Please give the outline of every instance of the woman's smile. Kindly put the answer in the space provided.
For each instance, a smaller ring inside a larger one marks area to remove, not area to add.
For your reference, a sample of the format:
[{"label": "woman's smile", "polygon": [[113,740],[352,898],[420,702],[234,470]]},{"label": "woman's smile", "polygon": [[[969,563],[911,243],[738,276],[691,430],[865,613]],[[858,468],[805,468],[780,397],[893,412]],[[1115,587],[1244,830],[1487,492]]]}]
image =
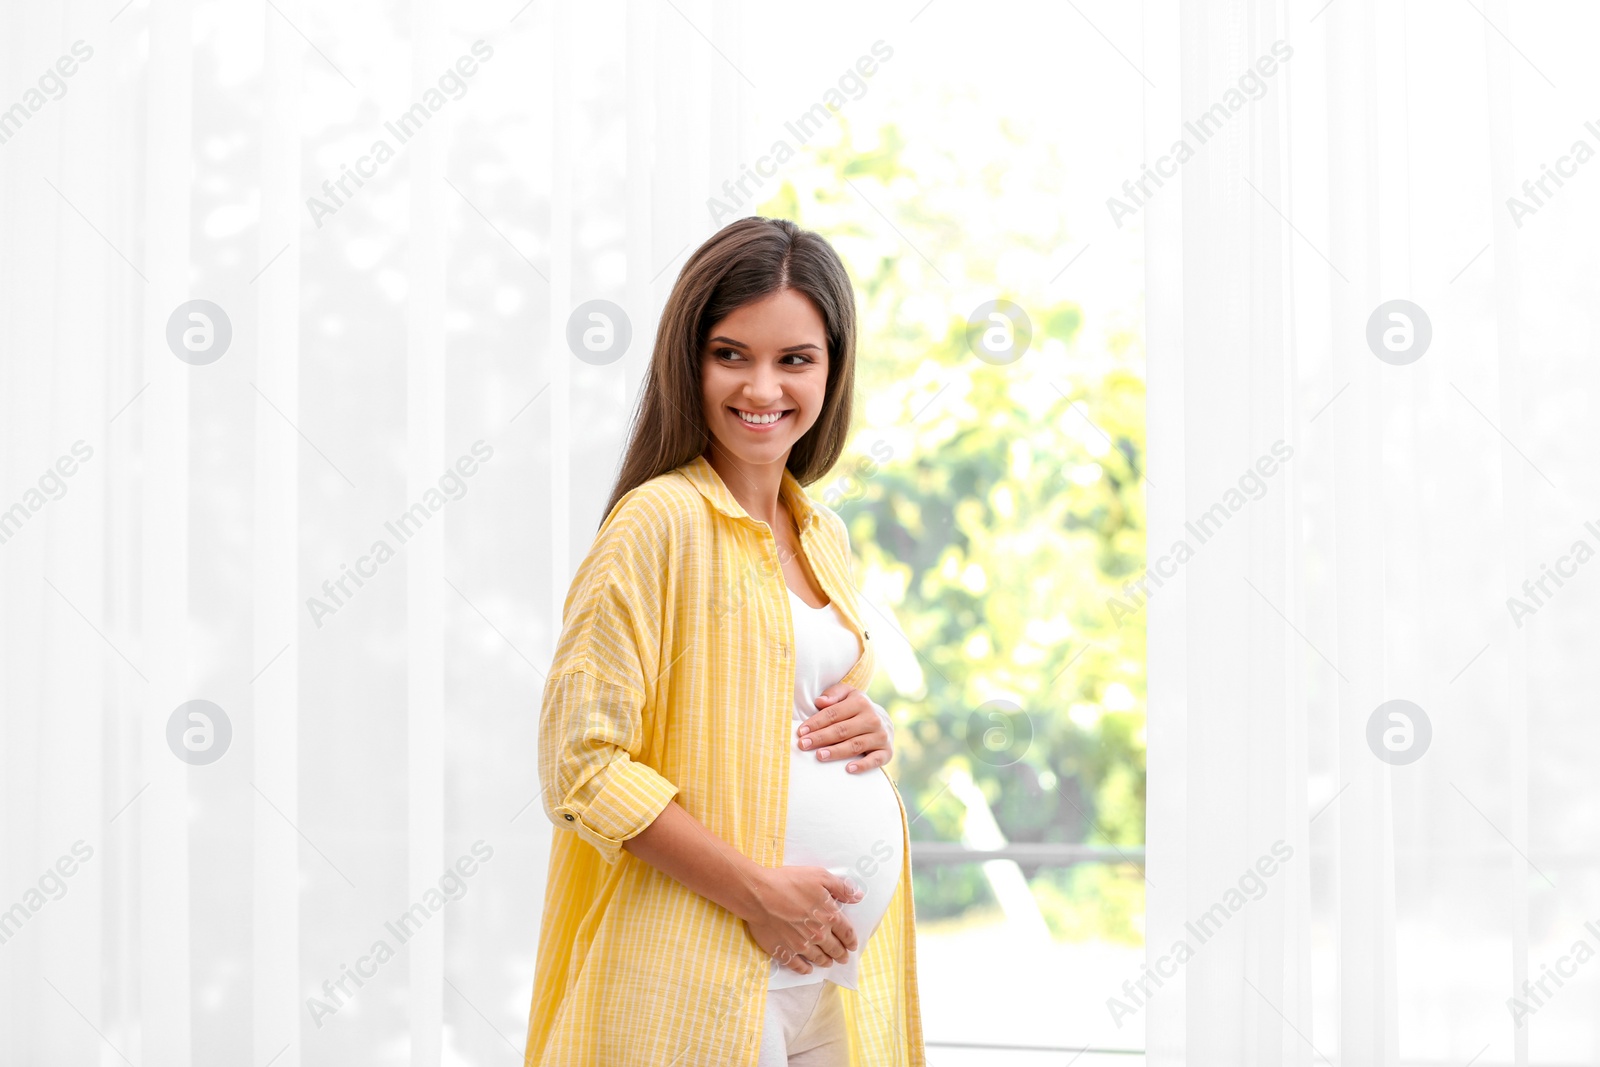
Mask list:
[{"label": "woman's smile", "polygon": [[751,432],[760,433],[772,432],[793,413],[795,409],[777,409],[760,412],[734,407],[728,408],[735,413],[741,425]]}]

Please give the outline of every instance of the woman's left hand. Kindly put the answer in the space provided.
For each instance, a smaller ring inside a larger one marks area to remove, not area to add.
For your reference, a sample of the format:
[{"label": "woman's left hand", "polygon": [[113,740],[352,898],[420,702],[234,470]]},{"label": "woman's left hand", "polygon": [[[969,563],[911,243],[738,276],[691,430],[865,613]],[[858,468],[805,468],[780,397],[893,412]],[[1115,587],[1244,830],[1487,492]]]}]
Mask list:
[{"label": "woman's left hand", "polygon": [[864,692],[837,682],[823,691],[817,698],[818,711],[803,722],[798,728],[801,748],[816,752],[819,760],[830,761],[848,758],[847,771],[860,773],[886,764],[893,755],[891,729]]}]

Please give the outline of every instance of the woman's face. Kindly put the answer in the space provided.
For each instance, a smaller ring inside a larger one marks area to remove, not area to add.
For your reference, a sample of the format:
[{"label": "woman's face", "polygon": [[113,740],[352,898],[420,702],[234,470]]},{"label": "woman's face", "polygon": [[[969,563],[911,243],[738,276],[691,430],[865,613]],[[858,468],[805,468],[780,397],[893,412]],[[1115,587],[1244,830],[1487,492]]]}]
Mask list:
[{"label": "woman's face", "polygon": [[[808,298],[793,289],[783,289],[739,308],[712,325],[702,355],[702,395],[706,420],[719,450],[727,457],[755,466],[784,463],[792,447],[817,420],[825,397],[828,368],[825,322]],[[742,414],[761,417],[759,423],[748,422]],[[775,422],[765,421],[771,415],[780,415]]]}]

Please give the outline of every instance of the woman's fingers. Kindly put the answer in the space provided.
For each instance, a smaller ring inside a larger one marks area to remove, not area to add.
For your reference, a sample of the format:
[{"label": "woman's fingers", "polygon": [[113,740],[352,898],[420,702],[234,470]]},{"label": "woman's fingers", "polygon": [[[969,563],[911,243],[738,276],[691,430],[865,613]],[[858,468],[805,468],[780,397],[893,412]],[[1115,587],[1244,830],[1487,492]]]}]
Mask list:
[{"label": "woman's fingers", "polygon": [[[811,966],[810,962],[803,956],[804,946],[797,950],[792,950],[779,941],[767,953],[778,965],[801,974],[809,973]],[[762,940],[758,937],[758,943]]]},{"label": "woman's fingers", "polygon": [[848,950],[831,929],[824,931],[815,943],[810,948],[814,949],[822,955],[808,957],[823,966],[829,966],[836,962],[844,962],[848,954]]},{"label": "woman's fingers", "polygon": [[802,742],[802,747],[813,747],[817,741],[825,735],[831,738],[839,735],[827,733],[844,719],[850,717],[850,713],[835,705],[819,710],[805,719],[796,730]]},{"label": "woman's fingers", "polygon": [[818,728],[814,726],[806,732],[800,734],[800,748],[807,750],[833,749],[841,751],[848,746],[855,745],[847,754],[885,747],[890,739],[881,719],[868,706],[866,710],[834,724]]},{"label": "woman's fingers", "polygon": [[804,958],[808,962],[807,971],[801,973],[809,973],[812,967],[820,967],[831,966],[832,960],[822,949],[816,946],[808,946],[804,953]]},{"label": "woman's fingers", "polygon": [[[831,938],[846,951],[854,951],[857,946],[857,940],[853,925],[838,904],[833,904],[826,914],[825,924],[808,940],[815,942],[823,942]],[[841,883],[850,892],[847,897],[837,898],[852,903],[861,899],[857,893],[858,887],[846,881]]]},{"label": "woman's fingers", "polygon": [[831,966],[833,959],[821,945],[812,941],[807,941],[799,948],[792,952],[781,949],[774,955],[784,966],[801,974],[809,974],[813,967]]},{"label": "woman's fingers", "polygon": [[827,967],[846,960],[858,948],[858,939],[853,926],[838,903],[858,901],[861,887],[825,868],[788,866],[778,869],[777,887],[788,890],[783,900],[770,901],[765,915],[744,920],[758,945],[780,965],[800,974],[808,974],[813,967]]},{"label": "woman's fingers", "polygon": [[[846,686],[833,686],[819,694],[817,700],[819,710],[806,718],[797,731],[803,746],[813,748],[849,735],[850,731],[840,732],[840,727],[856,719],[865,712],[877,718],[870,701],[862,691]],[[804,744],[807,739],[812,740],[810,745]]]},{"label": "woman's fingers", "polygon": [[[808,745],[806,737],[801,740],[802,748],[815,747],[817,758],[821,761],[851,760],[846,769],[858,773],[884,765],[891,758],[890,738],[877,714],[868,712],[864,720],[857,718],[820,730],[816,736],[820,739]],[[839,736],[838,740],[829,740],[833,736]]]},{"label": "woman's fingers", "polygon": [[873,751],[858,759],[853,759],[847,766],[847,771],[861,773],[885,765],[889,758],[889,753],[885,750],[880,749]]},{"label": "woman's fingers", "polygon": [[821,965],[821,961],[827,958],[825,954],[808,941],[804,941],[797,947],[792,949],[780,944],[770,955],[782,966],[801,974],[808,974],[814,965]]},{"label": "woman's fingers", "polygon": [[801,749],[815,752],[819,761],[854,760],[846,769],[857,774],[886,764],[892,754],[892,738],[883,719],[863,692],[846,688],[831,703],[807,719],[797,729]]},{"label": "woman's fingers", "polygon": [[879,763],[886,761],[890,754],[886,732],[871,730],[847,737],[840,741],[824,745],[817,750],[816,755],[820,761],[833,761],[881,756]]}]

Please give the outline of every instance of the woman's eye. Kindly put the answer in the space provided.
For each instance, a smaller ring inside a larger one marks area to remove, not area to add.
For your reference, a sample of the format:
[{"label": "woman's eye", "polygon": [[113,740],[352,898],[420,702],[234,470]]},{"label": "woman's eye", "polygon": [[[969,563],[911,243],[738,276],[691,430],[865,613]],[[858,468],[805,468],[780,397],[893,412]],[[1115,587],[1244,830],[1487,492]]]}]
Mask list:
[{"label": "woman's eye", "polygon": [[[787,353],[780,361],[793,359],[799,362],[786,364],[792,366],[806,365],[816,361],[805,353]],[[712,355],[714,359],[721,361],[726,357],[742,357],[742,353],[730,348],[713,349]]]}]

